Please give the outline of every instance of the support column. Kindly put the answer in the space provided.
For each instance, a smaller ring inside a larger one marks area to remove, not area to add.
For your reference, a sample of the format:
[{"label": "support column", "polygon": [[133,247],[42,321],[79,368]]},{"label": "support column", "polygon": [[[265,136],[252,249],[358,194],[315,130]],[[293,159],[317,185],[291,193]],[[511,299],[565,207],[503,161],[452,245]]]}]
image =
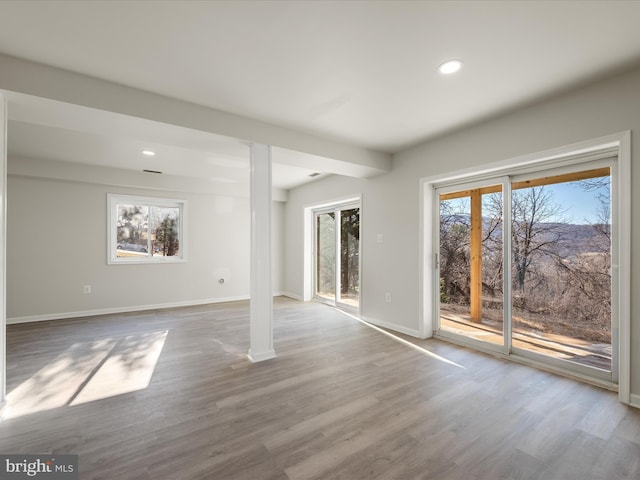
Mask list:
[{"label": "support column", "polygon": [[272,206],[271,149],[269,145],[255,143],[251,145],[250,166],[250,197],[251,229],[250,278],[250,348],[248,354],[249,359],[253,362],[257,362],[276,357],[273,345],[273,302],[272,279],[271,222],[271,210]]},{"label": "support column", "polygon": [[480,323],[482,318],[482,304],[481,300],[482,288],[482,195],[480,189],[471,190],[471,220],[470,257],[470,316],[472,322]]}]

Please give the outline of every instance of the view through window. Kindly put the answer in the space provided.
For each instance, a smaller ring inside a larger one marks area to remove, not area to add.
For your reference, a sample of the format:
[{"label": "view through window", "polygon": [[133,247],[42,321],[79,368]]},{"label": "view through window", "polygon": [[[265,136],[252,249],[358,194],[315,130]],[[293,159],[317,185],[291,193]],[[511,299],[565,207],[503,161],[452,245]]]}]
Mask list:
[{"label": "view through window", "polygon": [[170,258],[176,260],[184,259],[184,234],[183,230],[185,201],[176,201],[157,198],[122,196],[112,195],[110,199],[110,259],[115,262],[148,261],[160,261]]},{"label": "view through window", "polygon": [[[611,253],[612,241],[610,168],[606,167],[556,175],[542,175],[524,180],[512,179],[509,185],[512,191],[509,208],[505,211],[502,185],[491,185],[439,194],[439,277],[440,331],[542,356],[608,372],[612,371],[611,304]],[[510,249],[510,264],[505,266],[505,248]],[[505,282],[505,269],[510,273],[510,284]],[[510,232],[504,232],[505,222],[509,222]],[[505,320],[505,307],[512,315]]]},{"label": "view through window", "polygon": [[352,205],[341,205],[330,210],[315,213],[315,250],[316,254],[315,265],[315,298],[330,304],[358,308],[360,296],[360,207]]}]

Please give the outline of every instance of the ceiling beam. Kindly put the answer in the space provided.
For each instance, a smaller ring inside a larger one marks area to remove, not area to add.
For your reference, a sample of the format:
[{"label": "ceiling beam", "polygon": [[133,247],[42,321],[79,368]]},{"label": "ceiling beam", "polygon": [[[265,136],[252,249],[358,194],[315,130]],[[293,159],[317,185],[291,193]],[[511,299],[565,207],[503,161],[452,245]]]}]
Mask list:
[{"label": "ceiling beam", "polygon": [[118,113],[240,139],[248,143],[257,142],[333,160],[329,173],[346,174],[357,172],[357,176],[368,177],[391,171],[392,166],[391,155],[353,146],[241,116],[92,77],[6,55],[0,53],[0,90],[22,93],[111,112]]},{"label": "ceiling beam", "polygon": [[[249,189],[248,184],[231,184],[215,183],[203,178],[184,177],[166,174],[155,174],[110,167],[90,165],[49,159],[45,160],[20,157],[12,157],[8,159],[7,174],[13,176],[85,183],[118,187],[187,193],[249,198]],[[280,188],[272,188],[272,201],[277,202],[288,202],[288,192]]]}]

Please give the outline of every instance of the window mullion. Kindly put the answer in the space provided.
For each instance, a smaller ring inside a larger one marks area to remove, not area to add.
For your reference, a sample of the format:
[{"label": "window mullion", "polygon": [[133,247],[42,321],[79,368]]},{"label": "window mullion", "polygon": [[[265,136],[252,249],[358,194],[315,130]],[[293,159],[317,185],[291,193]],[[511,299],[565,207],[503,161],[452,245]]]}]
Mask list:
[{"label": "window mullion", "polygon": [[503,236],[503,310],[504,342],[505,354],[510,354],[512,349],[512,270],[511,266],[512,258],[512,199],[511,178],[507,176],[502,179],[503,195],[503,210],[502,214]]}]

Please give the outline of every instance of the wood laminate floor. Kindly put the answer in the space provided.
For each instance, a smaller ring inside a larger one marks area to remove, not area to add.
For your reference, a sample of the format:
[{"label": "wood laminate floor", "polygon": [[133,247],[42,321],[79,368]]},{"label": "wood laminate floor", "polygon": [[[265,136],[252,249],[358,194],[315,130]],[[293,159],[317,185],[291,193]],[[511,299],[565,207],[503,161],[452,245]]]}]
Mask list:
[{"label": "wood laminate floor", "polygon": [[79,454],[80,478],[117,480],[212,479],[228,480],[395,479],[538,479],[543,480],[640,479],[640,412],[619,403],[614,393],[435,340],[422,341],[413,349],[327,306],[280,298],[275,301],[275,345],[278,358],[256,364],[248,362],[248,302],[8,326],[8,403],[0,429],[0,453]]}]

